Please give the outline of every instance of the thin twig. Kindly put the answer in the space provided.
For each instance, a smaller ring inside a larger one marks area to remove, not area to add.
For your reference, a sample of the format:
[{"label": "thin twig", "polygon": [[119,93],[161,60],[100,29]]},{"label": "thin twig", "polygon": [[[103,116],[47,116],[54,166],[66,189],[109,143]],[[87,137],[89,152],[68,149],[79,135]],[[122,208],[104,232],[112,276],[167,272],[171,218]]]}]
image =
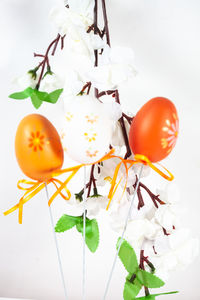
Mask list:
[{"label": "thin twig", "polygon": [[[132,153],[130,147],[128,137],[126,130],[125,123],[123,117],[123,115],[119,120],[120,125],[121,127],[124,140],[126,147],[126,151],[127,149],[124,159],[126,159],[131,156]],[[119,95],[119,93],[117,89],[115,92],[115,99],[118,104],[120,104]]]},{"label": "thin twig", "polygon": [[[144,254],[144,250],[141,250],[140,253],[140,263],[139,267],[144,270],[145,270],[144,264],[145,260],[149,257],[145,257]],[[150,295],[149,289],[146,287],[144,287],[145,293],[146,296]]]},{"label": "thin twig", "polygon": [[105,0],[102,0],[102,8],[104,20],[105,31],[106,35],[107,43],[110,47],[111,46],[110,39],[109,31],[108,22],[106,7]]},{"label": "thin twig", "polygon": [[42,79],[44,75],[45,67],[50,68],[49,59],[49,53],[53,46],[52,54],[51,52],[52,57],[54,55],[57,48],[58,44],[61,38],[61,48],[62,50],[64,45],[63,42],[65,36],[61,37],[61,36],[59,33],[56,38],[50,43],[47,49],[45,54],[40,54],[34,53],[34,56],[37,57],[43,57],[43,61],[39,63],[39,64],[36,69],[38,70],[41,66],[41,69],[38,81],[36,85],[36,89],[39,89],[41,82]]}]

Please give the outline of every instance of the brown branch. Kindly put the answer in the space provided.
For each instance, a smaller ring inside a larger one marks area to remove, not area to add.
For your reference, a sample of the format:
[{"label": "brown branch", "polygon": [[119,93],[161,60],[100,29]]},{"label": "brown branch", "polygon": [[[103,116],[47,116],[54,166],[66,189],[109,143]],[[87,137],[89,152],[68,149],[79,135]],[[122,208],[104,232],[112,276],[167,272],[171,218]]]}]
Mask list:
[{"label": "brown branch", "polygon": [[157,255],[158,254],[155,249],[155,248],[154,244],[153,247],[152,247],[155,254]]},{"label": "brown branch", "polygon": [[91,86],[91,82],[87,82],[83,87],[79,94],[83,95],[84,92],[87,88],[87,96],[89,94]]},{"label": "brown branch", "polygon": [[63,46],[63,40],[65,36],[61,37],[59,33],[56,38],[50,43],[47,49],[45,55],[39,54],[34,53],[34,56],[37,57],[43,57],[43,61],[38,65],[37,70],[41,67],[41,69],[38,81],[36,85],[36,89],[39,89],[41,82],[42,79],[44,75],[45,67],[50,68],[49,59],[49,53],[53,46],[52,54],[51,52],[52,57],[54,55],[58,45],[60,38],[61,40],[61,50]]},{"label": "brown branch", "polygon": [[[144,263],[148,257],[145,257],[144,254],[144,250],[141,250],[140,253],[140,263],[139,267],[144,270],[145,270]],[[146,296],[150,295],[149,289],[148,288],[144,286],[145,294]]]},{"label": "brown branch", "polygon": [[115,97],[115,94],[116,90],[106,90],[108,91],[103,91],[98,94],[98,98],[99,98],[105,95],[114,95]]},{"label": "brown branch", "polygon": [[106,7],[105,0],[102,0],[102,8],[104,20],[105,31],[107,42],[108,45],[111,46],[110,39],[109,31],[108,22]]},{"label": "brown branch", "polygon": [[[95,35],[98,34],[97,28],[98,26],[98,0],[95,0],[94,11],[94,33]],[[97,67],[98,65],[98,50],[94,50],[95,61],[94,66]],[[98,90],[99,89],[95,88],[95,97],[98,98]]]},{"label": "brown branch", "polygon": [[56,51],[57,47],[57,46],[61,36],[60,35],[59,33],[54,44],[54,47],[52,52],[51,54],[53,57]]},{"label": "brown branch", "polygon": [[130,125],[131,125],[132,121],[134,118],[135,117],[131,117],[127,115],[124,113],[122,113],[122,116],[127,120]]},{"label": "brown branch", "polygon": [[158,207],[157,201],[160,205],[165,205],[166,203],[162,201],[159,197],[159,195],[156,195],[151,192],[144,184],[140,182],[139,186],[140,184],[140,188],[141,187],[148,193],[154,204],[157,209]]},{"label": "brown branch", "polygon": [[[124,159],[126,159],[131,156],[132,153],[129,145],[128,135],[127,134],[125,124],[123,117],[123,115],[119,120],[119,121],[122,131],[123,136],[127,151],[125,155]],[[115,92],[115,101],[119,104],[120,104],[119,95],[119,93],[117,89]]]},{"label": "brown branch", "polygon": [[61,37],[61,50],[63,50],[64,46],[64,40],[66,36],[66,33],[65,35]]},{"label": "brown branch", "polygon": [[89,32],[93,31],[96,33],[94,34],[98,34],[100,37],[100,38],[104,39],[103,38],[105,34],[105,28],[101,31],[97,25],[98,24],[93,24],[90,26],[89,27],[87,31],[87,33],[91,33]]},{"label": "brown branch", "polygon": [[94,188],[96,188],[96,184],[95,180],[96,180],[94,177],[94,169],[95,165],[92,165],[91,169],[89,182],[88,191],[87,197],[91,196],[90,195],[92,185],[93,183]]},{"label": "brown branch", "polygon": [[170,234],[169,232],[168,234],[166,229],[162,227],[164,235],[169,236]]}]

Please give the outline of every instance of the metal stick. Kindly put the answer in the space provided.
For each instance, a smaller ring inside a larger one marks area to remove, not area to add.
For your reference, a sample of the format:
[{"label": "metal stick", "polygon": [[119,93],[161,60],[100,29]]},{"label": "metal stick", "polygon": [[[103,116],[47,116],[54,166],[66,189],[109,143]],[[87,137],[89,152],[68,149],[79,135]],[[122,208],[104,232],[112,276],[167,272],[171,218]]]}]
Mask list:
[{"label": "metal stick", "polygon": [[106,287],[105,292],[103,298],[103,300],[105,300],[108,292],[109,287],[112,277],[114,271],[118,256],[123,240],[127,227],[128,223],[132,210],[134,202],[134,201],[138,188],[142,173],[143,169],[143,164],[140,169],[138,179],[133,195],[126,219],[123,231],[120,239],[119,244],[114,260],[109,277]]},{"label": "metal stick", "polygon": [[[52,228],[53,233],[54,237],[54,239],[56,247],[57,254],[59,266],[62,282],[63,287],[64,291],[65,297],[66,300],[68,299],[67,294],[66,286],[65,283],[63,270],[62,266],[60,253],[58,245],[58,243],[56,235],[54,228],[54,224],[53,219],[51,208],[52,207],[48,206],[49,208],[49,212]],[[46,182],[45,185],[45,187],[47,199],[49,202],[49,196]]]},{"label": "metal stick", "polygon": [[86,227],[86,166],[84,166],[84,186],[83,203],[83,210],[84,208],[83,215],[83,280],[82,285],[83,283],[82,290],[82,299],[85,300],[86,300],[86,262],[85,251],[86,245],[85,245]]}]

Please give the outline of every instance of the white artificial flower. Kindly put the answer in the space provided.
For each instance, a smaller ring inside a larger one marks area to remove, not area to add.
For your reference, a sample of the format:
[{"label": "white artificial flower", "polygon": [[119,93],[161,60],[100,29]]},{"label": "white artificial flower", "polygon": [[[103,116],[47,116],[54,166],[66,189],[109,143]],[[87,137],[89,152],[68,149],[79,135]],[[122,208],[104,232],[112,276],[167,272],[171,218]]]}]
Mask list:
[{"label": "white artificial flower", "polygon": [[57,89],[59,89],[63,88],[64,84],[64,79],[63,81],[61,77],[56,74],[53,73],[52,75],[46,75],[42,81],[41,80],[40,89],[42,91],[44,91],[49,93]]},{"label": "white artificial flower", "polygon": [[132,50],[128,48],[119,47],[115,47],[111,48],[107,46],[104,49],[103,53],[99,59],[99,66],[93,68],[91,72],[88,73],[88,77],[95,87],[102,90],[116,89],[118,85],[126,81],[132,77],[136,75],[136,72],[134,64],[134,55]]},{"label": "white artificial flower", "polygon": [[199,250],[199,243],[198,239],[189,237],[189,231],[186,229],[180,229],[178,230],[174,230],[172,234],[168,236],[161,236],[160,233],[157,239],[156,237],[154,244],[156,253],[150,255],[149,259],[154,265],[156,269],[156,274],[162,277],[164,273],[167,280],[170,271],[179,270],[183,270],[189,264],[197,257]]},{"label": "white artificial flower", "polygon": [[79,76],[78,72],[77,72],[72,69],[68,68],[67,72],[66,72],[64,88],[63,95],[63,99],[66,107],[71,100],[71,99],[79,94],[83,87],[85,83],[82,77],[80,76]]},{"label": "white artificial flower", "polygon": [[[110,182],[114,175],[116,168],[121,161],[120,159],[116,158],[111,158],[111,159],[104,161],[102,165],[98,167],[100,167],[100,173],[98,173],[98,169],[95,170],[95,174],[97,181],[97,185],[101,186],[105,185],[106,182]],[[129,169],[128,178],[127,177],[126,169],[123,163],[122,163],[119,170],[117,178],[117,184],[120,180],[120,185],[123,190],[125,186],[125,183],[127,188],[131,186],[135,183],[136,179],[135,173],[134,173],[133,169]],[[116,155],[116,153],[113,154]]]},{"label": "white artificial flower", "polygon": [[73,11],[74,13],[78,14],[84,18],[85,18],[91,22],[93,20],[94,2],[93,0],[68,0],[69,10]]},{"label": "white artificial flower", "polygon": [[177,205],[165,204],[167,205],[162,205],[156,210],[155,215],[155,221],[161,226],[166,229],[167,232],[170,233],[174,230],[173,229],[180,225],[180,222],[178,214],[179,214],[179,208]]},{"label": "white artificial flower", "polygon": [[133,167],[134,170],[136,174],[139,174],[141,170],[141,167],[143,167],[142,173],[141,174],[141,178],[149,176],[150,172],[151,172],[151,168],[147,165],[146,165],[139,163],[137,165],[136,163]]},{"label": "white artificial flower", "polygon": [[[136,174],[133,168],[130,168],[128,171],[128,177],[127,184],[127,188],[133,187],[134,183],[135,185],[136,179]],[[130,194],[134,193],[132,192],[134,191],[130,192]]]},{"label": "white artificial flower", "polygon": [[108,201],[108,198],[103,196],[91,196],[93,197],[88,197],[86,201],[86,205],[87,215],[89,218],[94,217],[98,215],[101,209],[105,209],[107,205]]},{"label": "white artificial flower", "polygon": [[106,46],[107,45],[105,40],[100,37],[99,35],[93,34],[93,32],[91,32],[90,35],[90,39],[92,48],[95,50],[97,50],[104,49]]},{"label": "white artificial flower", "polygon": [[70,205],[70,214],[73,215],[79,216],[83,214],[84,209],[83,202],[79,202],[81,201],[77,199],[76,198],[75,194],[72,194],[70,199],[65,202],[67,203],[65,204]]},{"label": "white artificial flower", "polygon": [[[115,125],[120,118],[121,118],[122,114],[122,109],[121,105],[115,102],[111,101],[112,102],[103,103],[104,106],[109,115],[110,115],[110,119],[111,119],[114,121]],[[114,131],[114,128],[113,129]]]},{"label": "white artificial flower", "polygon": [[74,0],[75,1],[69,3],[70,7],[69,9],[65,9],[61,7],[55,7],[51,10],[50,15],[50,19],[54,24],[56,27],[58,31],[62,36],[69,33],[70,28],[73,28],[78,31],[81,28],[85,30],[86,31],[88,27],[88,26],[92,24],[91,11],[90,12],[91,6],[88,2],[90,1],[86,0],[82,0],[80,5],[76,4],[81,1]]},{"label": "white artificial flower", "polygon": [[103,162],[97,167],[94,168],[94,176],[97,180],[97,185],[100,186],[104,186],[112,177],[114,173],[118,160],[114,158],[115,159],[110,159]]},{"label": "white artificial flower", "polygon": [[[118,121],[115,126],[115,130],[114,130],[112,138],[111,143],[113,146],[118,146],[122,147],[125,143],[124,144],[124,139],[121,126]],[[128,135],[130,128],[129,122],[128,124],[127,120],[124,120],[126,131]]]},{"label": "white artificial flower", "polygon": [[165,184],[164,188],[162,189],[156,189],[158,195],[159,193],[159,197],[163,202],[167,203],[171,203],[172,204],[180,201],[180,191],[177,186],[176,183],[172,182]]},{"label": "white artificial flower", "polygon": [[28,87],[35,88],[35,87],[37,83],[37,78],[35,79],[32,78],[31,73],[30,75],[27,71],[27,73],[21,76],[16,78],[12,81],[14,85],[15,83],[19,88],[23,90],[27,88]]},{"label": "white artificial flower", "polygon": [[191,263],[198,254],[199,250],[199,243],[198,239],[189,237],[189,230],[185,229],[181,229],[174,231],[174,233],[173,234],[169,236],[169,243],[172,250],[176,252],[177,259],[180,266],[181,267],[187,266],[187,265]]},{"label": "white artificial flower", "polygon": [[128,223],[127,229],[125,235],[125,236],[131,243],[137,247],[141,247],[145,239],[148,239],[153,240],[159,230],[159,226],[145,218],[142,219],[134,220],[133,220]]}]

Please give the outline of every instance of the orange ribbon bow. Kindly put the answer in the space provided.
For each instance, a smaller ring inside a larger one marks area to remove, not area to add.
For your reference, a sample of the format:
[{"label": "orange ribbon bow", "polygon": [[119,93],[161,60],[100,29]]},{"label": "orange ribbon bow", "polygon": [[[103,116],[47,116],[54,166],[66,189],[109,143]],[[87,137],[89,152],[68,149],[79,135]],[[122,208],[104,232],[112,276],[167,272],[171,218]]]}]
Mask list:
[{"label": "orange ribbon bow", "polygon": [[[55,196],[55,193],[57,196],[58,192],[62,197],[63,199],[68,200],[70,199],[71,195],[70,191],[68,190],[66,186],[64,187],[67,194],[67,196],[64,195],[59,189],[57,184],[62,185],[63,183],[59,180],[55,178],[51,178],[45,182],[36,181],[20,180],[18,181],[17,186],[20,189],[26,191],[22,197],[20,198],[19,203],[14,206],[5,212],[4,213],[5,216],[13,212],[18,209],[19,209],[19,217],[18,215],[19,224],[22,224],[23,206],[26,202],[27,202],[44,188],[46,182],[46,184],[53,183],[57,190],[50,199],[49,202],[51,201],[52,203],[52,197],[54,200]],[[28,187],[24,187],[20,184],[24,184],[30,186]]]},{"label": "orange ribbon bow", "polygon": [[[113,158],[117,158],[121,160],[117,165],[114,172],[113,178],[109,180],[111,184],[110,190],[108,196],[109,201],[106,209],[108,209],[115,193],[118,187],[124,177],[123,175],[117,184],[117,179],[119,171],[122,165],[124,165],[126,174],[126,180],[124,186],[123,192],[121,197],[122,197],[126,189],[128,177],[128,171],[133,165],[138,163],[142,163],[150,167],[160,175],[164,178],[170,181],[173,180],[174,177],[171,172],[166,169],[166,168],[162,166],[169,175],[167,175],[159,169],[153,164],[151,162],[146,156],[138,154],[134,155],[134,160],[126,160],[118,156],[112,155],[115,151],[113,148],[110,152],[97,161],[93,163],[86,164],[82,164],[72,167],[66,169],[60,170],[52,174],[52,178],[47,181],[46,184],[53,183],[56,188],[56,192],[50,198],[48,203],[49,207],[53,201],[59,193],[64,200],[70,200],[71,194],[67,186],[69,182],[82,167],[88,165],[93,165],[104,161]],[[44,188],[45,186],[45,182],[23,180],[19,180],[17,185],[19,189],[26,191],[22,198],[18,201],[20,202],[4,213],[4,215],[7,215],[18,209],[19,209],[19,223],[22,224],[23,205]],[[54,176],[58,176],[67,172],[71,172],[67,179],[63,182],[57,179],[53,178]],[[68,196],[65,196],[62,192],[64,188]],[[29,187],[22,187],[21,184],[31,185]],[[59,188],[57,184],[60,184]]]}]

